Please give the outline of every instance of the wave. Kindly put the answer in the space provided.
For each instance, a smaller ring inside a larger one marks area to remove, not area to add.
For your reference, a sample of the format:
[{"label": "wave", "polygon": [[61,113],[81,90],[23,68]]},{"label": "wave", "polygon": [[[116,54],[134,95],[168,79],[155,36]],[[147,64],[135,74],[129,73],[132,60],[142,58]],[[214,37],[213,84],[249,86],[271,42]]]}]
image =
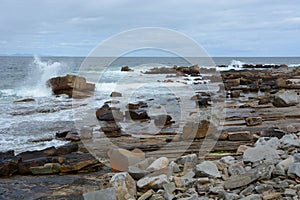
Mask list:
[{"label": "wave", "polygon": [[53,63],[50,61],[46,62],[41,60],[39,56],[34,56],[34,59],[30,67],[32,68],[29,71],[27,80],[26,80],[24,85],[20,87],[15,89],[15,94],[16,96],[27,97],[42,97],[51,96],[52,94],[51,88],[47,87],[46,81],[47,82],[50,78],[61,75],[60,74],[63,70],[64,66],[62,63],[58,62],[53,62]]}]

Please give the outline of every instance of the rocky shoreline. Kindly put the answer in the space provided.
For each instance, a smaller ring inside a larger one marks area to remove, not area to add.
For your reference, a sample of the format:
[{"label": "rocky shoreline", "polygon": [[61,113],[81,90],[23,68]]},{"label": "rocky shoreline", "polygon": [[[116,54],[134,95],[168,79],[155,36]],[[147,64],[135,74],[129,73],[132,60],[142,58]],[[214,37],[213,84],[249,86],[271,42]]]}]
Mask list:
[{"label": "rocky shoreline", "polygon": [[[71,130],[57,132],[56,137],[73,142],[61,147],[22,153],[15,156],[13,151],[0,153],[0,194],[3,199],[136,199],[142,200],[183,199],[187,200],[200,199],[300,199],[300,117],[299,113],[300,103],[300,67],[289,68],[283,65],[277,66],[258,66],[245,66],[243,70],[221,71],[218,77],[214,69],[202,69],[197,66],[166,68],[156,68],[144,74],[168,74],[165,79],[166,83],[178,82],[186,84],[191,81],[193,85],[220,83],[226,94],[199,92],[188,98],[198,106],[189,111],[191,116],[200,112],[204,113],[210,111],[213,107],[222,108],[224,118],[217,123],[211,118],[201,118],[198,125],[187,121],[179,135],[176,114],[151,116],[147,109],[151,101],[129,102],[126,112],[117,107],[117,100],[122,98],[122,94],[116,92],[111,95],[111,100],[96,112],[95,117],[101,122],[101,127],[88,132]],[[152,121],[156,126],[161,128],[160,132],[151,136],[134,137],[124,133],[119,123],[126,121],[128,117],[143,124]],[[109,137],[110,143],[102,142]],[[112,148],[111,143],[119,148]],[[173,99],[169,104],[179,100]],[[98,142],[95,148],[94,141]]]}]

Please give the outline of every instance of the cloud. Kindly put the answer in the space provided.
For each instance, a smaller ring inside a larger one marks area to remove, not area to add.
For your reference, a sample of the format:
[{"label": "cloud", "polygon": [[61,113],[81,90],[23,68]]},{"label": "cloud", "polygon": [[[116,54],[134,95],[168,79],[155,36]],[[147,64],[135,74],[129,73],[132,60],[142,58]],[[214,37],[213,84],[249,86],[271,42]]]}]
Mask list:
[{"label": "cloud", "polygon": [[[283,55],[292,56],[299,53],[300,40],[299,42],[300,4],[295,0],[286,1],[272,0],[223,0],[216,2],[209,0],[196,0],[178,1],[166,0],[162,1],[156,0],[151,1],[127,0],[91,0],[87,1],[83,0],[71,1],[46,0],[42,1],[34,0],[21,1],[13,0],[2,0],[0,10],[0,41],[5,41],[6,49],[0,49],[1,53],[19,53],[19,51],[30,53],[59,55],[86,55],[100,42],[119,32],[140,27],[160,27],[173,29],[183,33],[194,39],[205,47],[210,54],[216,56],[228,55],[235,56],[270,56]],[[82,42],[87,40],[90,42]],[[5,45],[1,42],[0,45]]]}]

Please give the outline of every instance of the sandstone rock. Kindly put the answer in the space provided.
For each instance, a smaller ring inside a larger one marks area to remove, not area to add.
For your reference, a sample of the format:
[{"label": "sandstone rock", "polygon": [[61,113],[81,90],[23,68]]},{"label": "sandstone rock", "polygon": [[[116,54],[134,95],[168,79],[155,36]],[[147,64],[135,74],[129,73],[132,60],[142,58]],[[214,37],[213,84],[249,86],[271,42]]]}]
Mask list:
[{"label": "sandstone rock", "polygon": [[22,99],[14,101],[13,103],[20,103],[31,102],[35,101],[35,99],[29,98],[25,99]]},{"label": "sandstone rock", "polygon": [[240,145],[237,150],[236,154],[241,155],[242,153],[243,155],[245,151],[249,148],[251,147],[244,145]]},{"label": "sandstone rock", "polygon": [[103,121],[121,121],[123,118],[123,113],[120,111],[121,110],[116,108],[110,107],[106,104],[101,107],[101,108],[96,111],[96,116],[98,120]]},{"label": "sandstone rock", "polygon": [[263,200],[281,200],[282,199],[282,195],[279,193],[273,192],[275,193],[271,193],[263,194]]},{"label": "sandstone rock", "polygon": [[118,200],[125,200],[130,198],[132,199],[136,199],[137,193],[136,184],[134,180],[127,172],[122,172],[124,173],[118,173],[114,175],[111,179],[109,183],[109,186],[111,186],[115,188],[116,195]]},{"label": "sandstone rock", "polygon": [[241,132],[229,132],[228,135],[229,140],[234,141],[248,141],[252,140],[253,136],[252,135],[249,131],[245,131]]},{"label": "sandstone rock", "polygon": [[174,183],[170,182],[172,183],[167,183],[163,185],[164,191],[164,196],[166,200],[173,200],[174,198],[173,192],[174,192],[176,188]]},{"label": "sandstone rock", "polygon": [[268,146],[264,145],[262,146],[258,146],[254,148],[250,148],[245,151],[243,157],[244,162],[258,162],[264,160],[266,160],[274,163],[278,162],[279,156],[279,155],[278,151]]},{"label": "sandstone rock", "polygon": [[215,125],[209,121],[207,120],[201,120],[200,123],[191,122],[187,122],[183,128],[183,138],[186,139],[198,139],[203,138],[212,133],[217,129]]},{"label": "sandstone rock", "polygon": [[112,92],[110,96],[111,97],[122,97],[122,94],[118,92]]},{"label": "sandstone rock", "polygon": [[146,200],[150,198],[155,192],[151,189],[149,190],[141,196],[137,199],[139,200]]},{"label": "sandstone rock", "polygon": [[67,75],[63,77],[58,77],[52,78],[46,82],[51,87],[54,94],[58,95],[62,94],[66,94],[70,97],[77,98],[87,97],[93,95],[94,90],[95,88],[95,84],[87,83],[85,78],[73,75]]},{"label": "sandstone rock", "polygon": [[219,177],[217,178],[221,177],[221,176],[216,165],[216,164],[212,163],[214,162],[209,161],[205,161],[197,165],[196,166],[196,173],[201,173],[199,174],[215,177]]},{"label": "sandstone rock", "polygon": [[130,72],[134,70],[132,69],[127,66],[123,66],[121,69],[121,71],[126,72]]},{"label": "sandstone rock", "polygon": [[147,108],[148,106],[148,104],[144,102],[140,101],[141,102],[133,103],[129,103],[127,106],[128,109],[131,110],[136,110],[142,108]]},{"label": "sandstone rock", "polygon": [[252,126],[261,125],[262,123],[262,117],[249,117],[245,119],[246,125],[248,126]]},{"label": "sandstone rock", "polygon": [[280,140],[280,141],[284,146],[289,148],[290,147],[300,147],[300,140],[296,135],[292,134],[286,134],[288,135],[284,135]]},{"label": "sandstone rock", "polygon": [[108,122],[110,123],[106,123],[102,125],[101,126],[101,131],[103,131],[107,137],[115,137],[120,136],[121,127],[116,123],[114,122]]},{"label": "sandstone rock", "polygon": [[169,165],[169,159],[165,157],[160,157],[162,158],[159,158],[152,163],[151,164],[146,170],[149,171],[153,171],[165,168],[166,167]]},{"label": "sandstone rock", "polygon": [[173,120],[172,122],[172,117],[169,115],[158,115],[154,116],[151,116],[151,119],[154,119],[154,124],[159,127],[164,127],[172,124],[173,123],[175,122]]},{"label": "sandstone rock", "polygon": [[57,163],[48,163],[43,166],[33,167],[30,168],[31,173],[35,175],[41,175],[52,174],[56,174],[60,172],[61,165]]},{"label": "sandstone rock", "polygon": [[79,131],[72,131],[68,133],[65,138],[66,140],[75,141],[80,141],[81,140]]},{"label": "sandstone rock", "polygon": [[274,95],[273,105],[277,107],[286,107],[295,105],[299,103],[300,102],[300,98],[297,94],[297,93],[290,91],[280,91]]},{"label": "sandstone rock", "polygon": [[145,159],[145,153],[144,153],[140,150],[136,149],[132,151],[130,151],[123,149],[113,149],[109,151],[109,155],[111,168],[117,171],[128,171],[128,167],[133,165]]},{"label": "sandstone rock", "polygon": [[54,156],[57,154],[57,151],[55,147],[50,147],[48,148],[47,148],[43,150],[27,151],[19,154],[19,157],[21,157],[22,161],[34,159],[39,158],[45,157]]},{"label": "sandstone rock", "polygon": [[278,78],[275,83],[276,83],[277,87],[281,89],[282,88],[286,87],[287,85],[286,81],[282,78]]},{"label": "sandstone rock", "polygon": [[117,200],[117,198],[115,190],[112,186],[111,188],[108,188],[96,191],[83,194],[83,196],[84,200],[103,200],[101,199],[106,200]]},{"label": "sandstone rock", "polygon": [[[6,157],[6,158],[0,160],[0,177],[5,176],[11,176],[16,173],[18,172],[18,168],[20,167],[18,167],[19,161],[20,159],[18,157],[14,157],[10,158]],[[2,159],[4,157],[3,155]]]}]

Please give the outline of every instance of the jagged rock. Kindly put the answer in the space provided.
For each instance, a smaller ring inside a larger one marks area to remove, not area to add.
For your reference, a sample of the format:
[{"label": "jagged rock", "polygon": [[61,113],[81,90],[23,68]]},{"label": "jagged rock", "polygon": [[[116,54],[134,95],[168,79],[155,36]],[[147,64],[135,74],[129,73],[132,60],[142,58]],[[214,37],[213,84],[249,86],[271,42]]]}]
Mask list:
[{"label": "jagged rock", "polygon": [[113,187],[109,187],[111,188],[108,188],[96,191],[83,194],[83,196],[84,200],[103,200],[101,199],[106,200],[117,200],[117,196],[114,188]]},{"label": "jagged rock", "polygon": [[150,165],[146,170],[149,171],[153,171],[157,170],[162,169],[168,166],[169,162],[169,159],[165,157],[160,157],[162,158],[159,158],[152,163]]},{"label": "jagged rock", "polygon": [[267,146],[274,149],[278,149],[280,146],[280,140],[276,137],[270,137],[272,138],[264,137],[260,137],[256,142],[254,145],[255,147],[260,146]]},{"label": "jagged rock", "polygon": [[293,178],[298,177],[300,177],[300,163],[295,163],[291,165],[290,165],[287,174],[288,172],[288,176]]},{"label": "jagged rock", "polygon": [[231,176],[229,179],[224,182],[224,187],[227,189],[233,189],[248,185],[249,184],[258,179],[258,176],[256,172],[246,172],[246,173],[238,175]]},{"label": "jagged rock", "polygon": [[281,200],[282,198],[282,197],[281,193],[279,193],[273,192],[275,193],[271,193],[263,194],[263,200]]},{"label": "jagged rock", "polygon": [[229,174],[232,175],[238,175],[242,174],[246,172],[244,168],[244,166],[242,162],[237,162],[239,163],[236,163],[229,165],[228,170]]},{"label": "jagged rock", "polygon": [[221,176],[216,165],[216,164],[212,163],[214,162],[209,161],[205,161],[197,165],[196,166],[196,173],[198,173],[204,175],[215,177],[221,177]]},{"label": "jagged rock", "polygon": [[252,194],[248,196],[240,199],[241,200],[262,200],[262,195],[258,194]]},{"label": "jagged rock", "polygon": [[136,109],[138,110],[133,110],[125,111],[125,116],[130,119],[135,120],[143,120],[150,119],[150,117],[148,115],[146,110],[142,109]]},{"label": "jagged rock", "polygon": [[176,187],[183,188],[189,188],[193,186],[196,181],[197,180],[193,178],[195,175],[196,174],[192,171],[191,171],[185,175],[181,177],[174,177],[174,182],[176,186]]},{"label": "jagged rock", "polygon": [[123,66],[121,69],[121,71],[130,72],[134,70],[132,69],[127,66]]},{"label": "jagged rock", "polygon": [[164,196],[166,200],[173,200],[174,198],[173,192],[174,192],[176,188],[174,183],[170,182],[172,183],[167,183],[163,185],[164,191]]},{"label": "jagged rock", "polygon": [[196,163],[198,160],[198,156],[195,154],[187,154],[189,155],[182,156],[176,160],[177,163],[182,165],[187,162],[191,162]]},{"label": "jagged rock", "polygon": [[262,123],[262,117],[247,117],[245,120],[247,126],[252,126],[261,125]]},{"label": "jagged rock", "polygon": [[274,95],[273,105],[277,107],[286,107],[295,105],[299,103],[300,102],[300,98],[297,94],[296,92],[288,91],[280,91]]},{"label": "jagged rock", "polygon": [[122,172],[124,173],[118,173],[114,175],[111,179],[109,183],[109,186],[111,186],[115,188],[116,195],[118,200],[134,199],[136,199],[137,193],[136,184],[134,180],[127,172]]},{"label": "jagged rock", "polygon": [[280,158],[279,155],[278,151],[270,147],[265,145],[261,145],[254,148],[250,148],[245,151],[243,157],[244,162],[258,162],[264,160],[271,161],[269,162],[277,163],[279,158]]},{"label": "jagged rock", "polygon": [[112,92],[110,96],[111,97],[122,97],[122,94],[118,92]]},{"label": "jagged rock", "polygon": [[[4,156],[3,154],[2,157],[3,159],[0,160],[0,177],[5,176],[11,176],[17,172],[18,172],[18,166],[20,159],[18,157],[14,157],[8,158],[8,155]],[[7,153],[10,154],[10,153],[11,152]]]},{"label": "jagged rock", "polygon": [[58,95],[62,94],[66,94],[70,97],[77,98],[87,97],[93,95],[93,94],[95,88],[95,84],[87,83],[85,78],[83,77],[72,75],[65,75],[67,76],[59,77],[51,78],[51,79],[47,81],[47,85],[51,87],[54,94]]},{"label": "jagged rock", "polygon": [[286,134],[288,135],[284,135],[280,140],[280,141],[284,146],[288,148],[291,147],[300,147],[300,139],[294,134]]},{"label": "jagged rock", "polygon": [[173,120],[172,122],[172,117],[169,115],[158,115],[154,116],[151,116],[151,119],[154,119],[154,124],[159,127],[164,127],[172,124],[173,123],[175,122]]},{"label": "jagged rock", "polygon": [[284,170],[288,170],[289,166],[294,163],[295,160],[293,156],[290,156],[284,160],[280,161],[277,165],[276,168],[278,166],[282,166]]},{"label": "jagged rock", "polygon": [[123,113],[120,111],[121,110],[116,108],[110,107],[106,104],[104,104],[101,108],[96,111],[96,116],[98,120],[103,121],[121,121],[123,118]]},{"label": "jagged rock", "polygon": [[262,184],[257,186],[256,185],[255,189],[257,193],[262,194],[273,190],[274,189],[272,185],[264,184]]},{"label": "jagged rock", "polygon": [[252,140],[253,137],[250,131],[243,131],[241,132],[229,132],[228,135],[228,139],[232,141],[248,141]]},{"label": "jagged rock", "polygon": [[169,183],[169,181],[167,175],[163,174],[160,175],[152,176],[147,175],[147,176],[137,181],[137,184],[138,188],[143,189],[162,189],[164,184]]},{"label": "jagged rock", "polygon": [[111,168],[117,171],[128,171],[129,166],[131,166],[145,159],[145,152],[144,154],[141,150],[135,149],[133,151],[129,151],[124,149],[119,149],[113,149],[109,151],[109,155]]}]

